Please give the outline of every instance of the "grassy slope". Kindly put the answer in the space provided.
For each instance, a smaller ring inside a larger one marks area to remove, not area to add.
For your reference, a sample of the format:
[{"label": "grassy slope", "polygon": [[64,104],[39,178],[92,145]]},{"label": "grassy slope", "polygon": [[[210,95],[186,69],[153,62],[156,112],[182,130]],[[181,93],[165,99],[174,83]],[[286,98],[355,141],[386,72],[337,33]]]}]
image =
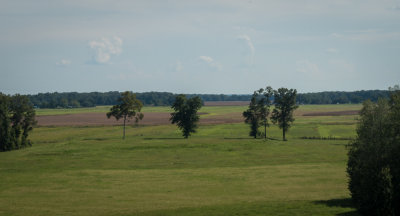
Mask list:
[{"label": "grassy slope", "polygon": [[[330,134],[339,137],[354,136],[354,119],[354,115],[344,117],[299,117],[289,133],[289,142],[279,141],[280,131],[275,126],[268,129],[269,136],[275,140],[256,140],[247,138],[248,126],[243,124],[234,124],[202,126],[196,134],[188,140],[182,139],[178,130],[173,126],[129,127],[127,140],[121,140],[122,127],[41,127],[34,130],[32,138],[35,142],[34,147],[16,151],[0,153],[0,215],[338,215],[355,215],[354,210],[349,204],[345,170],[347,141],[331,140],[302,140],[296,138],[302,136],[314,136]],[[231,112],[236,107],[226,108],[209,108],[209,113],[218,112],[222,114]]]}]

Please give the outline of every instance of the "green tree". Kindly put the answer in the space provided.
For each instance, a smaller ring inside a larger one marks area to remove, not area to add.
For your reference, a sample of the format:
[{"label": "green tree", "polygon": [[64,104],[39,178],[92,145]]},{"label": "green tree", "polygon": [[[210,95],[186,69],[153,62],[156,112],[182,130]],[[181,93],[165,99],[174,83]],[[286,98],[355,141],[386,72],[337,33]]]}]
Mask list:
[{"label": "green tree", "polygon": [[17,94],[11,97],[11,110],[12,116],[11,115],[12,128],[12,132],[14,136],[16,148],[26,147],[27,146],[31,146],[31,142],[28,138],[28,133],[33,130],[33,126],[36,125],[35,115],[35,111],[33,107],[28,98],[28,97]]},{"label": "green tree", "polygon": [[295,120],[293,117],[293,111],[299,107],[296,104],[296,98],[297,92],[295,89],[279,88],[280,89],[274,91],[274,98],[275,108],[274,108],[272,113],[271,120],[274,124],[277,123],[282,130],[283,134],[283,140],[286,141],[286,137],[285,135],[288,130],[291,126],[291,123]]},{"label": "green tree", "polygon": [[[270,98],[271,98],[273,92],[272,88],[268,86],[265,90],[261,88],[253,93],[248,109],[242,114],[245,119],[245,123],[250,124],[250,131],[249,135],[255,138],[261,134],[266,139],[266,128],[269,126],[268,121],[268,117],[270,110],[271,102]],[[262,134],[259,130],[259,128],[262,124],[264,127],[264,131]]]},{"label": "green tree", "polygon": [[125,139],[125,135],[126,121],[135,118],[135,123],[138,123],[139,120],[143,119],[144,116],[142,112],[141,114],[141,109],[143,106],[142,102],[140,100],[136,99],[136,95],[131,92],[127,91],[126,91],[122,93],[118,100],[118,104],[113,106],[107,114],[106,114],[109,119],[112,115],[113,116],[118,120],[122,118],[124,122],[123,123],[123,139]]},{"label": "green tree", "polygon": [[0,151],[7,151],[15,149],[19,149],[27,146],[31,146],[31,142],[28,138],[29,133],[33,128],[36,123],[35,118],[35,111],[32,105],[27,97],[18,94],[13,96],[4,95],[0,93]]},{"label": "green tree", "polygon": [[196,132],[197,124],[199,120],[199,116],[196,112],[202,107],[202,100],[198,97],[194,97],[187,99],[185,95],[181,94],[175,97],[175,101],[171,107],[174,111],[171,115],[170,120],[172,124],[177,124],[178,128],[182,130],[184,138],[188,138],[191,134]]},{"label": "green tree", "polygon": [[242,113],[244,114],[242,114],[245,119],[245,123],[246,123],[250,125],[250,129],[249,136],[254,136],[252,137],[257,138],[258,133],[259,135],[260,120],[260,116],[258,112],[257,94],[256,90],[252,95],[251,100],[249,106],[247,110]]},{"label": "green tree", "polygon": [[364,215],[400,215],[400,136],[400,91],[396,90],[392,92],[389,101],[385,99],[379,99],[377,103],[373,103],[370,101],[364,101],[357,127],[357,137],[349,145],[347,171],[349,178],[349,188],[353,200],[360,213]]},{"label": "green tree", "polygon": [[10,112],[9,110],[10,98],[4,94],[0,93],[0,151],[7,151],[12,149],[11,128]]},{"label": "green tree", "polygon": [[263,135],[265,139],[267,138],[266,133],[266,129],[269,125],[268,121],[268,117],[270,112],[271,100],[272,95],[273,97],[273,89],[269,86],[268,86],[264,89],[266,90],[262,89],[259,90],[259,94],[262,95],[258,102],[258,106],[260,115],[261,123],[264,127],[264,131]]}]

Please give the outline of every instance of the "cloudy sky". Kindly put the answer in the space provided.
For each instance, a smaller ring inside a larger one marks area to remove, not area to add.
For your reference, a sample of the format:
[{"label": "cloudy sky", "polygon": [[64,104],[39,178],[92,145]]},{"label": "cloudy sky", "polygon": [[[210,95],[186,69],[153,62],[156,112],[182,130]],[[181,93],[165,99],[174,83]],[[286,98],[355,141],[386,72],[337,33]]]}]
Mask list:
[{"label": "cloudy sky", "polygon": [[206,93],[247,94],[256,89],[270,85],[275,88],[282,87],[295,88],[300,92],[312,92],[336,90],[349,91],[367,89],[383,89],[400,83],[400,0],[275,0],[253,0],[147,1],[68,0],[63,1],[49,0],[0,0],[0,92],[7,93],[69,92],[114,91],[130,90],[135,92],[162,91],[177,93]]}]

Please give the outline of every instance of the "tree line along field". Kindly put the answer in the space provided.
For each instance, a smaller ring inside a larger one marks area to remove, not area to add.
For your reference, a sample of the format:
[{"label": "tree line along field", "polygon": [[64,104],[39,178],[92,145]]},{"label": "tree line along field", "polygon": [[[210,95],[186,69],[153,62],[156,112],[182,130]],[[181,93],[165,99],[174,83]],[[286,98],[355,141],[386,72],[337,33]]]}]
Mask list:
[{"label": "tree line along field", "polygon": [[[272,125],[267,130],[268,140],[254,139],[248,136],[249,130],[248,126],[242,122],[234,123],[200,123],[199,130],[188,139],[184,139],[175,125],[168,124],[128,126],[126,133],[126,140],[122,140],[122,126],[114,125],[77,126],[38,126],[33,130],[31,138],[34,143],[32,147],[20,150],[0,153],[0,215],[357,215],[351,205],[347,182],[346,170],[348,138],[354,137],[357,115],[353,112],[360,109],[362,105],[302,105],[295,113],[296,120],[287,135],[288,142],[281,141],[281,132],[278,127]],[[247,106],[205,106],[200,111],[200,119],[227,118],[235,118],[245,110]],[[99,107],[95,108],[65,109],[37,109],[38,117],[47,115],[58,116],[88,113],[106,113],[110,107]],[[171,111],[169,107],[143,107],[144,119],[154,113],[167,113]]]}]

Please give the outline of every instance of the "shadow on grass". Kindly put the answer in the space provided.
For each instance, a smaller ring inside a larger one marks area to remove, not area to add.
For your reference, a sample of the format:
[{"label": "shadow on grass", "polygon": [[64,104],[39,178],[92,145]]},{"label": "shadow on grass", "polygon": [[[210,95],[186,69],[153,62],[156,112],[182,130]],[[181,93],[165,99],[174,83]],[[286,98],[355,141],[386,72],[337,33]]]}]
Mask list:
[{"label": "shadow on grass", "polygon": [[237,138],[233,137],[225,137],[222,139],[231,140],[247,140],[254,139],[254,138],[240,137]]},{"label": "shadow on grass", "polygon": [[[265,140],[264,138],[260,138],[246,137],[225,137],[222,139],[231,140]],[[267,137],[266,140],[282,141],[281,139],[271,138]]]},{"label": "shadow on grass", "polygon": [[[316,204],[320,204],[325,205],[329,207],[333,207],[350,208],[355,208],[355,207],[352,202],[351,198],[342,198],[344,199],[340,199],[322,200],[317,201],[313,202]],[[337,216],[359,216],[358,212],[355,210],[337,214]]]},{"label": "shadow on grass", "polygon": [[159,137],[157,138],[144,138],[144,140],[184,140],[183,136],[182,138],[170,137]]}]

